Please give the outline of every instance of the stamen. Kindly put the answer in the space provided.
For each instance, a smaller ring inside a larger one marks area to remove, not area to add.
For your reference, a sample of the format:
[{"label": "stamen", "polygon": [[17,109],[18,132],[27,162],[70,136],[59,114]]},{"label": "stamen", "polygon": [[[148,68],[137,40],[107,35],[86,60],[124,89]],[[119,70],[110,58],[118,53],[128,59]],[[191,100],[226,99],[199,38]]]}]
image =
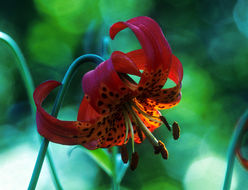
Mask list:
[{"label": "stamen", "polygon": [[125,144],[121,146],[121,156],[123,163],[127,163],[128,161],[128,151],[126,145]]},{"label": "stamen", "polygon": [[158,146],[154,146],[154,153],[156,154],[161,153],[162,157],[167,160],[168,158],[168,152],[163,142],[159,140],[158,142]]},{"label": "stamen", "polygon": [[126,111],[122,111],[124,112],[124,116],[126,128],[129,127],[131,132],[132,147],[132,152],[134,153],[135,152],[134,147],[134,132],[132,124],[127,112]]},{"label": "stamen", "polygon": [[131,104],[136,110],[149,119],[155,122],[162,123],[160,124],[164,123],[160,121],[161,118],[160,117],[152,116],[148,114],[139,108],[135,103],[131,102]]},{"label": "stamen", "polygon": [[161,154],[163,158],[167,160],[168,158],[168,151],[165,146],[163,142],[161,141],[158,142],[158,143],[161,148]]},{"label": "stamen", "polygon": [[139,159],[138,153],[137,152],[133,152],[132,155],[130,166],[131,170],[133,170],[134,171],[137,167]]},{"label": "stamen", "polygon": [[171,131],[171,127],[164,116],[160,116],[161,121],[163,122],[169,131]]},{"label": "stamen", "polygon": [[134,110],[129,106],[131,105],[125,104],[125,106],[131,115],[133,119],[137,123],[137,127],[141,127],[140,128],[146,136],[153,146],[158,146],[158,141],[153,135],[150,131],[144,124],[141,120],[137,115]]},{"label": "stamen", "polygon": [[129,129],[128,124],[128,122],[125,117],[125,113],[124,115],[125,123],[126,130],[124,143],[128,142],[127,141]]},{"label": "stamen", "polygon": [[173,133],[173,137],[176,141],[179,137],[180,135],[180,128],[177,122],[174,122],[172,126]]},{"label": "stamen", "polygon": [[159,154],[161,151],[161,147],[159,146],[154,146],[154,154]]}]

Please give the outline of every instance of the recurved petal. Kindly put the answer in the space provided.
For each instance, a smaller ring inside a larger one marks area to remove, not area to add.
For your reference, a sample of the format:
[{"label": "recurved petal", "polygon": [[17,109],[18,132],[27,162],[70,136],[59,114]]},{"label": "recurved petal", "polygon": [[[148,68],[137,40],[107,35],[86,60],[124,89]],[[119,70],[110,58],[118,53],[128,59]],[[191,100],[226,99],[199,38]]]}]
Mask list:
[{"label": "recurved petal", "polygon": [[101,118],[85,132],[89,132],[87,134],[87,140],[86,142],[84,137],[84,139],[82,138],[80,142],[83,146],[90,145],[91,145],[91,149],[93,149],[93,147],[98,148],[108,148],[114,146],[120,146],[124,144],[126,128],[124,124],[124,120],[123,117],[122,112],[118,112],[107,115]]},{"label": "recurved petal", "polygon": [[143,65],[144,65],[144,71],[141,78],[139,85],[144,85],[147,81],[151,81],[153,75],[157,73],[159,70],[163,71],[158,81],[155,81],[161,85],[165,84],[169,71],[171,63],[172,55],[170,47],[161,30],[159,26],[155,21],[148,17],[141,16],[131,19],[126,22],[119,22],[114,24],[110,29],[110,37],[113,39],[118,32],[128,27],[133,31],[140,43],[144,52],[145,59],[141,59],[145,61]]},{"label": "recurved petal", "polygon": [[95,122],[101,117],[101,115],[95,111],[93,107],[89,104],[88,100],[84,97],[80,105],[77,118],[78,121],[94,123]]},{"label": "recurved petal", "polygon": [[116,72],[121,73],[130,74],[134,75],[141,76],[141,73],[135,63],[124,53],[119,51],[116,51],[112,53],[112,55],[113,65],[116,71]]},{"label": "recurved petal", "polygon": [[160,110],[165,109],[169,109],[175,106],[180,102],[181,98],[181,94],[180,90],[179,92],[172,91],[175,89],[166,89],[171,93],[168,93],[169,95],[162,93],[168,91],[163,90],[161,94],[159,94],[159,97],[151,99],[146,99],[145,103],[147,106],[148,107],[153,107]]},{"label": "recurved petal", "polygon": [[90,141],[89,137],[88,137],[91,130],[92,125],[91,124],[86,122],[70,121],[63,121],[56,118],[47,113],[41,106],[43,101],[53,89],[62,84],[56,81],[46,81],[40,85],[36,88],[33,95],[34,99],[37,109],[36,120],[38,132],[44,137],[48,139],[50,141],[61,144],[70,145],[83,144],[80,142],[84,141],[84,143],[89,143],[93,140]]},{"label": "recurved petal", "polygon": [[157,109],[168,109],[173,107],[179,103],[181,99],[181,84],[183,76],[183,70],[182,65],[178,58],[177,57],[173,55],[171,70],[170,69],[169,77],[176,85],[176,86],[171,88],[165,89],[153,88],[151,92],[151,97],[147,98],[145,102],[146,104],[156,108]]},{"label": "recurved petal", "polygon": [[135,50],[127,53],[126,55],[135,63],[138,68],[138,69],[143,70],[145,70],[146,58],[145,54],[143,49],[137,49],[139,50]]},{"label": "recurved petal", "polygon": [[178,58],[174,55],[172,55],[172,63],[171,68],[169,74],[169,78],[173,81],[174,81],[176,85],[180,84],[183,78],[183,69],[182,64]]},{"label": "recurved petal", "polygon": [[120,77],[119,73],[121,72],[125,73],[126,72],[139,75],[139,71],[129,58],[123,53],[118,52],[114,52],[111,56],[111,58],[102,63],[95,69],[85,74],[82,80],[83,89],[85,93],[85,97],[92,107],[96,112],[103,115],[107,115],[112,112],[118,109],[118,105],[125,99],[133,95],[135,88],[136,90],[136,85],[132,84],[127,81],[124,82]]}]

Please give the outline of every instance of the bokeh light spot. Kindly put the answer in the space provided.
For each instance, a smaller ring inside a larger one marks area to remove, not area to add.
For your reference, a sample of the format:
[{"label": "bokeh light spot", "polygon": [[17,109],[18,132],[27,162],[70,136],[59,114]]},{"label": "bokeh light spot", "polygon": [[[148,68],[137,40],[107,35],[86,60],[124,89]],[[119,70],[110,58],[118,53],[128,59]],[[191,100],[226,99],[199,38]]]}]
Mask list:
[{"label": "bokeh light spot", "polygon": [[57,28],[52,25],[50,25],[47,23],[37,23],[32,26],[29,37],[28,42],[28,47],[31,57],[31,58],[40,63],[47,65],[53,66],[60,65],[64,65],[70,63],[72,60],[72,51],[69,45],[65,40],[67,40],[60,37],[63,34],[60,34]]},{"label": "bokeh light spot", "polygon": [[[188,170],[184,179],[184,186],[186,190],[200,190],[198,189],[204,190],[217,189],[221,189],[224,177],[226,166],[226,162],[221,158],[211,155],[212,156],[205,157],[196,161],[192,163]],[[236,176],[235,172],[234,172],[232,180],[232,184],[231,189],[234,190],[236,186],[237,181],[236,180]]]},{"label": "bokeh light spot", "polygon": [[246,0],[238,0],[235,6],[233,14],[234,18],[235,21],[237,25],[239,30],[247,37],[248,37],[248,1]]}]

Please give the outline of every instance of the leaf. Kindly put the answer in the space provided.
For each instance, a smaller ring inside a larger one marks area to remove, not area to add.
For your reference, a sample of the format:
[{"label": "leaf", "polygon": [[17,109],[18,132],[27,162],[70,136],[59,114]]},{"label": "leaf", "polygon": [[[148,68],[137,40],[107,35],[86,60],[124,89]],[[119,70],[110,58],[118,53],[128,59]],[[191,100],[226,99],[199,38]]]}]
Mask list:
[{"label": "leaf", "polygon": [[83,147],[81,147],[84,151],[86,153],[100,166],[98,167],[101,167],[111,178],[113,174],[112,171],[113,171],[112,168],[111,156],[110,155],[106,150],[100,149],[93,150],[89,150]]}]

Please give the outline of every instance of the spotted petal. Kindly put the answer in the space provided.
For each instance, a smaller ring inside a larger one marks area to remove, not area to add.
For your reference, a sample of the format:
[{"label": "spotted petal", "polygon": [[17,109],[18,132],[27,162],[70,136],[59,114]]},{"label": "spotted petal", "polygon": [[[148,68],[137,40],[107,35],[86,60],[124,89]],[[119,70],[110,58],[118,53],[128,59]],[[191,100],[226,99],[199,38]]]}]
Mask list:
[{"label": "spotted petal", "polygon": [[33,96],[35,103],[37,107],[37,111],[36,120],[38,131],[42,136],[53,142],[66,145],[72,145],[81,144],[89,149],[96,149],[99,142],[99,139],[92,135],[94,131],[96,123],[93,124],[89,122],[71,121],[63,121],[56,118],[47,113],[41,106],[43,101],[53,89],[62,84],[56,81],[46,81],[40,85],[36,88]]},{"label": "spotted petal", "polygon": [[173,55],[171,70],[170,69],[169,77],[176,85],[176,86],[171,88],[165,89],[153,88],[151,92],[150,92],[152,96],[142,101],[144,102],[151,107],[153,107],[157,109],[168,109],[173,107],[179,103],[181,99],[181,84],[183,76],[183,70],[182,65],[178,58],[177,57]]},{"label": "spotted petal", "polygon": [[[136,87],[136,86],[127,81],[125,82],[121,79],[119,73],[127,73],[131,74],[140,75],[141,74],[134,63],[123,53],[119,52],[115,52],[111,54],[111,58],[102,63],[95,69],[85,74],[82,81],[83,89],[85,93],[85,97],[95,111],[100,114],[106,115],[116,110],[121,102],[126,98],[132,95]],[[80,108],[79,112],[83,111]],[[79,115],[83,115],[80,112]]]},{"label": "spotted petal", "polygon": [[[126,22],[119,22],[114,24],[110,29],[110,36],[113,40],[118,32],[128,27],[133,31],[140,43],[142,47],[144,53],[145,59],[141,60],[145,61],[143,65],[144,71],[141,78],[139,85],[144,87],[145,84],[148,83],[150,88],[155,85],[161,85],[163,86],[167,79],[171,63],[172,55],[170,47],[161,30],[158,24],[153,20],[151,18],[142,16],[143,17],[138,17],[131,19]],[[160,77],[158,75],[160,70]]]},{"label": "spotted petal", "polygon": [[41,105],[43,101],[52,90],[58,86],[62,84],[56,81],[46,81],[40,85],[36,88],[33,97],[34,95],[34,100],[37,107],[36,122],[37,122],[38,132],[43,136],[49,140],[56,143],[72,145],[73,144],[77,144],[77,140],[72,138],[74,136],[78,136],[80,135],[80,131],[75,127],[75,122],[69,121],[61,121],[50,115],[41,107]]},{"label": "spotted petal", "polygon": [[[146,106],[146,104],[139,103],[137,100],[134,100],[136,106],[137,106],[139,110],[137,110],[137,108],[134,108],[135,111],[137,115],[148,129],[152,132],[156,129],[161,126],[161,121],[159,118],[161,115],[159,111],[154,108],[150,107],[151,106]],[[136,143],[141,143],[145,138],[145,136],[142,131],[142,139],[140,139],[140,134],[138,134],[139,127],[136,126],[134,122],[134,125],[133,125],[135,133],[134,134],[134,139]],[[157,119],[150,120],[152,119],[148,117],[147,116],[147,115]]]}]

